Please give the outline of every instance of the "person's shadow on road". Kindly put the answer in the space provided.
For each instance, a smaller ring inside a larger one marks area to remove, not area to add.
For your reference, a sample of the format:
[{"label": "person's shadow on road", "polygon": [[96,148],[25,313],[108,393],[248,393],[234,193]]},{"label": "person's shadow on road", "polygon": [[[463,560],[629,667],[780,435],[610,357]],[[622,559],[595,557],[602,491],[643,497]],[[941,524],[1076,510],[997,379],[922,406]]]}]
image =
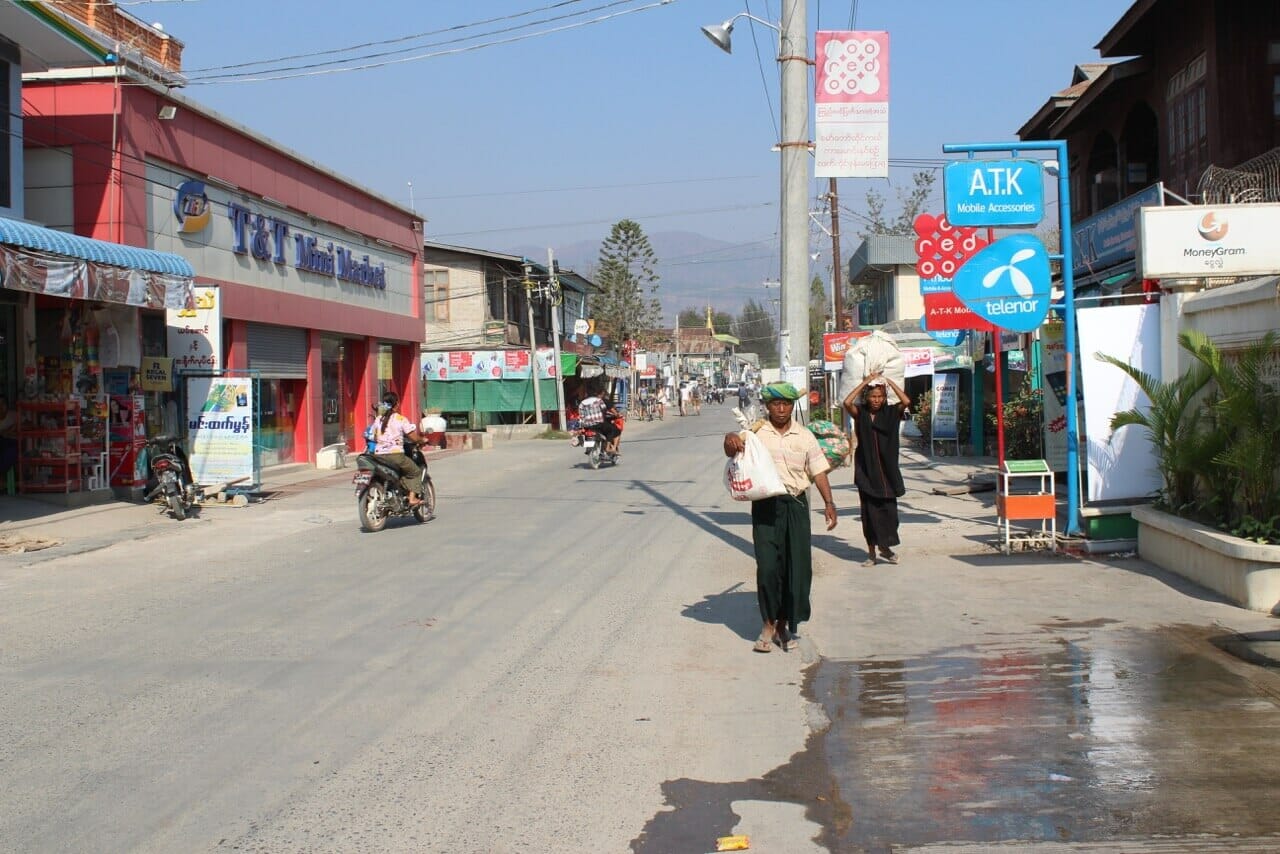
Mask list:
[{"label": "person's shadow on road", "polygon": [[745,640],[755,640],[760,632],[760,620],[758,600],[755,592],[742,590],[743,582],[739,582],[724,591],[707,595],[699,602],[685,606],[681,612],[682,616],[710,624],[724,625]]}]

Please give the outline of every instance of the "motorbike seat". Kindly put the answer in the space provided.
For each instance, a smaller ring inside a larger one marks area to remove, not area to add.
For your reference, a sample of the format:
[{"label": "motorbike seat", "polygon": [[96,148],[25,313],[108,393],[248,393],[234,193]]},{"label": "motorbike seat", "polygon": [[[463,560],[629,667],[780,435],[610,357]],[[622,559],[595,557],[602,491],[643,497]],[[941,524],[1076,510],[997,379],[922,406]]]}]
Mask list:
[{"label": "motorbike seat", "polygon": [[376,473],[395,483],[399,482],[400,474],[397,469],[378,459],[376,455],[365,453],[357,456],[357,469]]}]

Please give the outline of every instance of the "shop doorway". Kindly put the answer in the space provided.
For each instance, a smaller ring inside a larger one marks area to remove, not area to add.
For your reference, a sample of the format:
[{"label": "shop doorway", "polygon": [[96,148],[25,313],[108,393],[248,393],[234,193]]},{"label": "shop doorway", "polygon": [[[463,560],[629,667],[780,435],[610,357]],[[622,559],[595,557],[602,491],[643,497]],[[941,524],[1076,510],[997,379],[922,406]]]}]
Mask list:
[{"label": "shop doorway", "polygon": [[322,405],[322,445],[346,443],[351,435],[350,413],[353,407],[348,400],[347,385],[343,368],[345,348],[343,339],[321,336],[321,383]]},{"label": "shop doorway", "polygon": [[260,465],[264,467],[295,462],[295,433],[300,407],[305,391],[305,380],[262,378],[259,382],[260,422]]},{"label": "shop doorway", "polygon": [[17,345],[19,338],[17,324],[17,306],[8,302],[0,302],[0,391],[12,405],[16,401],[17,381]]}]

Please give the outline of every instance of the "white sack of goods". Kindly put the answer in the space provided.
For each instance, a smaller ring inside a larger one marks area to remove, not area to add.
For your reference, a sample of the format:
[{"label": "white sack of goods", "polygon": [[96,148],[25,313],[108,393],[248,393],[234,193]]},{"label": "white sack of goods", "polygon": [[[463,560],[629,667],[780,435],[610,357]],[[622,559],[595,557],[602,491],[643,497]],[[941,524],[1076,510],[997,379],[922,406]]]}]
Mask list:
[{"label": "white sack of goods", "polygon": [[[877,330],[861,338],[845,352],[843,361],[840,394],[841,402],[868,376],[878,372],[891,379],[900,387],[905,387],[905,360],[898,346],[890,334]],[[887,402],[891,405],[901,402],[891,387],[886,386]]]}]

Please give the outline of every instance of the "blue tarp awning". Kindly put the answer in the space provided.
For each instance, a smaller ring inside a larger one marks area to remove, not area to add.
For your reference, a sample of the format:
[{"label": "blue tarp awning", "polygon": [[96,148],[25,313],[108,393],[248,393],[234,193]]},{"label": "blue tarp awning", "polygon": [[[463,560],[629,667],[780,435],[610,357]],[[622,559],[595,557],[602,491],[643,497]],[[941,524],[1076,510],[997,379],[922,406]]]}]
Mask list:
[{"label": "blue tarp awning", "polygon": [[194,278],[195,271],[187,260],[179,255],[134,247],[79,236],[10,219],[0,217],[0,243],[52,253],[116,267]]}]

